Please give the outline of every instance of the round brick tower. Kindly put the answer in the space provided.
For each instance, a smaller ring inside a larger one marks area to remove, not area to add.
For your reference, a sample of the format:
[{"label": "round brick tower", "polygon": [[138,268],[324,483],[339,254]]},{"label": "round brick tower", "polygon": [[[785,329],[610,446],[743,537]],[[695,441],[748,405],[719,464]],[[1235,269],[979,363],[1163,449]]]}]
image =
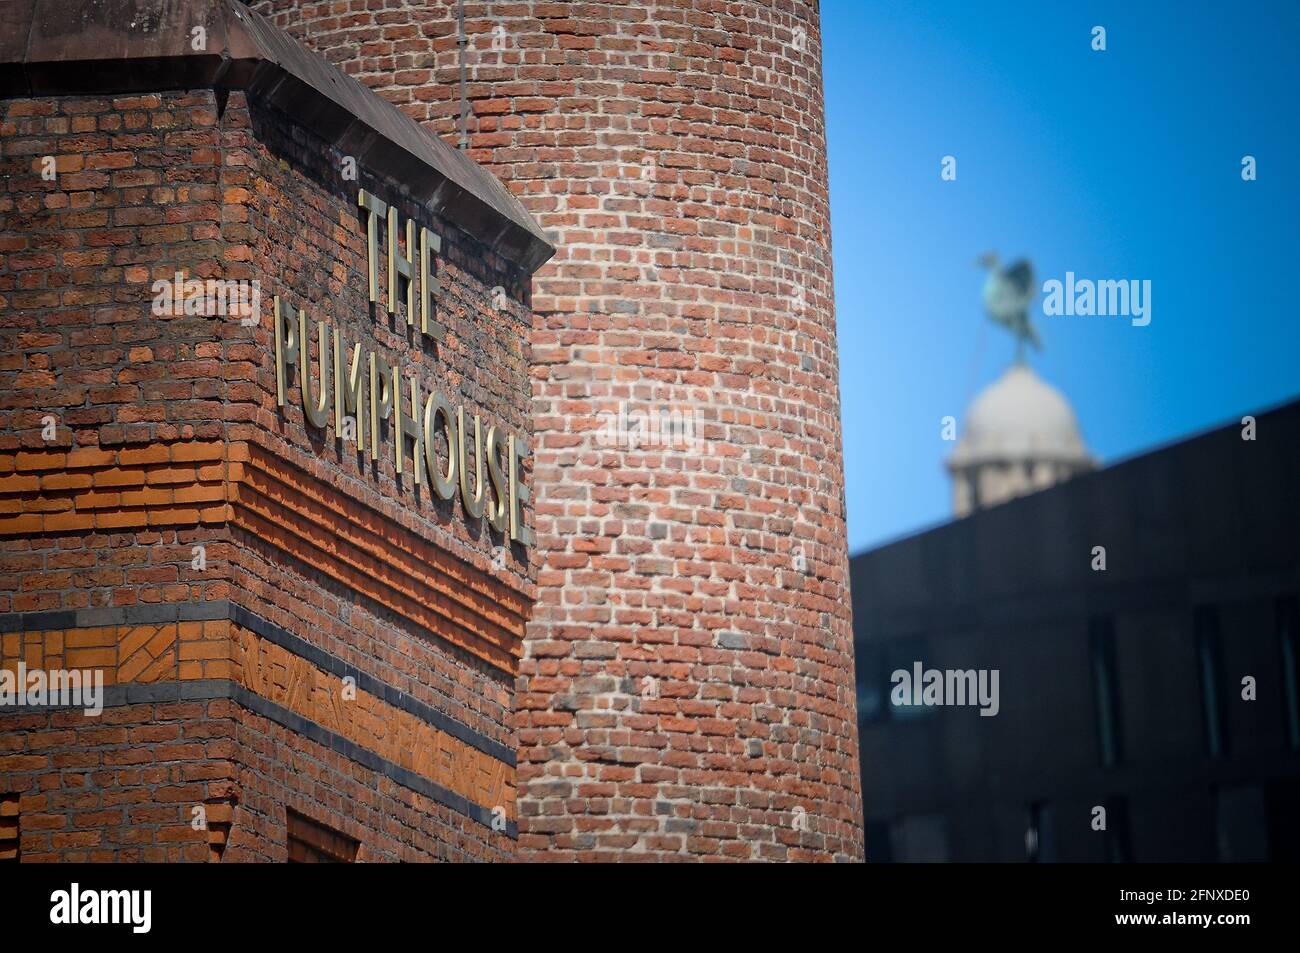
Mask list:
[{"label": "round brick tower", "polygon": [[[540,593],[517,683],[520,856],[529,859],[689,859],[854,860],[863,855],[818,10],[815,0],[637,0],[621,3],[514,0],[466,3],[464,54],[469,152],[520,196],[560,250],[534,279],[532,352],[536,519]],[[260,0],[254,6],[454,144],[460,137],[460,50],[456,0],[352,0],[348,3]]]}]

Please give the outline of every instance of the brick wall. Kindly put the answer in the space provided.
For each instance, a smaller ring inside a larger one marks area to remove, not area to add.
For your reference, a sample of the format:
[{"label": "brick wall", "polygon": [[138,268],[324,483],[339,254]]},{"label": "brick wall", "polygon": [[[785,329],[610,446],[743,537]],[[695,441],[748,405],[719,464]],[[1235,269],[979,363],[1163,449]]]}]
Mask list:
[{"label": "brick wall", "polygon": [[211,855],[207,832],[191,828],[193,806],[203,805],[212,811],[210,829],[215,834],[220,811],[230,806],[235,785],[235,707],[227,701],[122,705],[108,709],[96,720],[76,711],[6,714],[0,739],[5,788],[15,793],[22,862],[63,861],[122,862],[207,861]]},{"label": "brick wall", "polygon": [[[16,795],[23,860],[284,860],[288,808],[360,841],[359,860],[504,859],[513,855],[515,826],[513,688],[525,618],[535,593],[530,553],[420,488],[394,470],[390,421],[375,462],[302,420],[299,369],[289,370],[289,407],[277,408],[270,296],[309,311],[312,373],[318,353],[314,321],[327,319],[352,344],[379,351],[488,422],[529,439],[528,274],[446,221],[403,199],[403,183],[361,166],[359,181],[344,179],[345,155],[283,114],[242,93],[207,89],[125,96],[16,98],[0,102],[0,635],[0,668],[94,667],[106,674],[106,711],[96,719],[71,710],[0,710],[0,794]],[[442,235],[442,342],[423,340],[367,300],[365,236],[356,189],[367,188]],[[244,327],[237,317],[151,314],[152,283],[180,272],[185,278],[258,279],[264,296],[260,323]],[[195,805],[208,812],[207,830],[190,825]],[[41,177],[46,155],[55,157],[56,177]]]},{"label": "brick wall", "polygon": [[[815,2],[575,2],[466,3],[470,154],[505,180],[555,239],[560,253],[535,278],[532,391],[536,427],[540,606],[528,630],[519,688],[521,847],[535,858],[859,859],[862,843],[820,59],[819,18]],[[443,137],[455,136],[458,107],[455,4],[446,0],[407,3],[262,0],[254,6]],[[700,452],[611,445],[596,432],[624,409],[651,411],[664,405],[699,420]]]}]

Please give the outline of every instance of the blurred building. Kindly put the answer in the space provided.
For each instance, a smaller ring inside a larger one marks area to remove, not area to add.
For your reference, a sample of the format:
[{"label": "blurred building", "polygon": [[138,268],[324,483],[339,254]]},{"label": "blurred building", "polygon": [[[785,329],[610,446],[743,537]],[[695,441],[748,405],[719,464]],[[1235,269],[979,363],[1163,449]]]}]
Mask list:
[{"label": "blurred building", "polygon": [[[867,857],[874,860],[1237,861],[1300,859],[1300,622],[1300,401],[1258,415],[1250,427],[1238,422],[988,509],[981,489],[970,516],[852,558],[851,571]],[[1032,409],[1005,396],[1046,386],[1020,367],[976,401],[954,469],[997,458],[985,448],[1006,445],[1005,460],[1060,460],[1073,467],[1086,459],[1068,408],[1054,398]],[[975,707],[902,706],[891,703],[891,673],[919,662],[926,668],[999,671],[999,713],[983,718]],[[1045,437],[1043,446],[1000,428],[1017,415]],[[1106,829],[1093,829],[1098,806],[1105,809]]]},{"label": "blurred building", "polygon": [[968,409],[961,437],[947,464],[953,483],[953,513],[959,517],[1056,484],[1078,474],[1094,470],[1097,464],[1084,445],[1074,412],[1062,394],[1042,380],[1027,364],[1017,362],[979,395]]}]

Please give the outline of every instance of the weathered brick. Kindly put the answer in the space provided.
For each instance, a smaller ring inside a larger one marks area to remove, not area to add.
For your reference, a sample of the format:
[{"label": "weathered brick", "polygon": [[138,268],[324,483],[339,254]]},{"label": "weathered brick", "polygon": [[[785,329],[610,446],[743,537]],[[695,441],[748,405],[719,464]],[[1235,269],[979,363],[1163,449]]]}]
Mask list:
[{"label": "weathered brick", "polygon": [[[559,240],[559,254],[535,276],[531,341],[541,590],[517,684],[522,853],[538,859],[593,859],[636,849],[639,856],[849,860],[863,856],[832,285],[817,4],[743,1],[723,5],[524,2],[507,9],[466,7],[466,29],[479,39],[504,26],[507,51],[476,48],[469,54],[482,71],[469,88],[470,155],[496,172]],[[345,16],[303,0],[261,0],[253,5],[448,139],[457,135],[455,45],[390,38],[380,28],[414,27],[419,37],[450,36],[456,27],[427,32],[427,8],[357,0]],[[634,410],[698,410],[697,443],[683,449],[597,444],[600,425],[629,403]],[[602,780],[612,760],[622,765],[614,798],[578,797],[556,781]],[[656,679],[667,731],[641,725],[641,678]],[[611,674],[628,680],[631,689],[609,694],[576,690],[587,679]],[[800,764],[749,755],[750,740],[800,752]],[[804,806],[812,831],[791,830],[790,806]],[[737,706],[735,715],[712,717],[714,701]],[[665,768],[698,772],[679,784]],[[807,34],[804,49],[791,43],[796,27]],[[682,23],[696,14],[715,29]],[[419,69],[400,59],[418,50]]]},{"label": "weathered brick", "polygon": [[[0,541],[38,547],[29,566],[12,565],[13,594],[0,590],[5,610],[177,607],[182,613],[235,600],[369,676],[393,684],[494,742],[510,744],[514,654],[498,646],[488,663],[430,627],[480,640],[477,630],[439,618],[428,595],[435,566],[453,608],[453,575],[490,588],[488,629],[528,605],[533,567],[516,551],[492,581],[492,536],[429,506],[427,489],[413,493],[410,450],[400,479],[393,469],[388,425],[379,462],[333,451],[332,440],[303,425],[300,407],[276,408],[268,297],[274,292],[339,327],[346,340],[396,358],[484,419],[528,439],[527,308],[497,313],[491,290],[508,285],[512,302],[528,298],[515,266],[469,239],[459,227],[403,199],[403,182],[383,180],[368,185],[445,238],[439,267],[456,307],[437,307],[456,349],[437,349],[371,310],[365,289],[366,245],[357,218],[357,184],[337,176],[342,156],[303,129],[232,91],[221,119],[211,89],[98,99],[76,96],[49,99],[59,113],[101,120],[70,123],[57,148],[82,160],[62,163],[57,204],[37,176],[0,178],[0,199],[29,204],[24,218],[0,216],[0,275],[23,276],[20,293],[6,292],[6,329],[1,331],[0,409],[17,415],[18,439],[0,450]],[[25,749],[0,748],[0,773],[34,789],[43,783],[62,798],[50,811],[61,832],[75,816],[98,836],[34,844],[24,859],[208,860],[208,837],[188,827],[192,806],[207,803],[210,821],[239,829],[226,858],[284,860],[286,804],[356,838],[371,860],[506,859],[514,853],[509,837],[228,701],[113,707],[99,717],[104,730],[67,741],[68,729],[85,727],[85,715],[65,712],[22,724]],[[74,629],[16,643],[13,657],[102,669],[108,684],[252,679],[229,620]],[[261,279],[262,325],[246,329],[229,317],[153,314],[153,281],[184,277]],[[482,765],[443,754],[444,739],[416,737],[409,713],[400,732],[372,701],[354,738],[412,770],[459,785],[477,785]],[[342,731],[333,674],[318,692],[283,696],[303,716]],[[245,489],[257,473],[250,448],[289,467],[259,489],[258,503],[271,509],[253,526]],[[488,758],[506,785],[495,797],[514,816],[514,768]],[[46,408],[59,417],[60,445],[49,449],[39,435]],[[403,576],[389,576],[388,559],[355,546],[378,540],[401,560]],[[32,157],[56,140],[47,129],[23,142]],[[334,579],[301,570],[337,558]],[[269,756],[280,764],[275,771],[247,770]],[[309,481],[328,491],[324,500],[306,497]],[[3,100],[0,123],[24,101]],[[201,544],[206,568],[191,565]],[[47,243],[60,230],[76,240]]]}]

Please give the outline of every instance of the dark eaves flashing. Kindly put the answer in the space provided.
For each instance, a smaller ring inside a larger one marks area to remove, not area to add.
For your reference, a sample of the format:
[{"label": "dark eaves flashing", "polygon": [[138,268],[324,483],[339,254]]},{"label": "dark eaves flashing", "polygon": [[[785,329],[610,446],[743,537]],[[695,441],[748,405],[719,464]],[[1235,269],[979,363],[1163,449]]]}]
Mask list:
[{"label": "dark eaves flashing", "polygon": [[[0,3],[0,98],[79,94],[105,95],[196,88],[238,89],[280,110],[363,165],[404,185],[407,194],[532,275],[556,251],[522,204],[490,172],[421,127],[400,110],[236,0],[6,0]],[[197,27],[204,28],[202,49],[194,50]]]}]

